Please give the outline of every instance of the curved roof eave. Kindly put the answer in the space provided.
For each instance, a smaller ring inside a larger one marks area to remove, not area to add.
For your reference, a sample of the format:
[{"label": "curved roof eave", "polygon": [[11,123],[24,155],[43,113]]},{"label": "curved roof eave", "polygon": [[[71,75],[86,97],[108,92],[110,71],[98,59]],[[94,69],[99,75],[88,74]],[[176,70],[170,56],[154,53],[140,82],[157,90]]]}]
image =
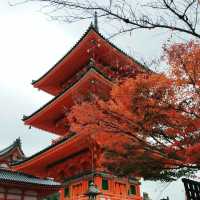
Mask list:
[{"label": "curved roof eave", "polygon": [[39,109],[33,113],[29,116],[24,116],[22,120],[25,122],[35,115],[41,111],[49,105],[55,101],[60,97],[62,96],[70,89],[75,85],[82,79],[90,72],[93,71],[97,73],[101,76],[108,81],[110,82],[108,83],[112,85],[113,84],[111,79],[108,77],[95,67],[90,67],[81,77],[81,78],[76,81],[71,85],[70,85],[62,92],[51,100],[44,105]]},{"label": "curved roof eave", "polygon": [[17,166],[29,161],[44,153],[45,153],[50,150],[56,147],[57,146],[64,144],[65,142],[71,139],[75,136],[76,136],[76,133],[72,133],[64,137],[59,141],[55,143],[50,145],[44,149],[42,149],[42,150],[23,160],[15,162],[16,163],[12,163],[11,167],[14,168],[16,167],[14,166]]}]

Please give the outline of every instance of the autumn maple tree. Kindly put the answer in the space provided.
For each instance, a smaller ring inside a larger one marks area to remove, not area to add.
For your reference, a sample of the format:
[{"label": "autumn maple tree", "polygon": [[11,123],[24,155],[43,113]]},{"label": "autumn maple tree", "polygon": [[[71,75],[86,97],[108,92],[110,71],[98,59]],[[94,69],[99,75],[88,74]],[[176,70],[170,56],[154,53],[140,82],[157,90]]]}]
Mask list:
[{"label": "autumn maple tree", "polygon": [[170,66],[167,74],[159,74],[151,72],[144,74],[139,74],[134,78],[123,78],[116,83],[112,89],[109,100],[104,101],[96,97],[89,101],[78,104],[73,107],[68,117],[71,125],[71,130],[81,134],[90,133],[102,147],[107,149],[105,155],[104,164],[108,169],[119,175],[136,174],[148,179],[171,181],[184,175],[188,175],[194,172],[200,168],[200,64],[200,44],[195,41],[191,41],[185,44],[175,44],[164,49],[164,56]]}]

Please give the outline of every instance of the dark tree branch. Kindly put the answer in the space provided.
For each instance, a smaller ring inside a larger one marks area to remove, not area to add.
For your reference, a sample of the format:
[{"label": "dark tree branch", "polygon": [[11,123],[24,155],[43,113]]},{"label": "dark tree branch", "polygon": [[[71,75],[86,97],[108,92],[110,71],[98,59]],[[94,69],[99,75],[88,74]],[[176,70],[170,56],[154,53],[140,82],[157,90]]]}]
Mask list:
[{"label": "dark tree branch", "polygon": [[[120,23],[122,28],[119,27],[118,33],[131,32],[136,29],[145,29],[149,30],[158,29],[165,29],[179,32],[180,33],[185,33],[193,36],[200,39],[200,34],[197,29],[197,25],[199,20],[199,0],[194,0],[190,1],[184,0],[180,1],[176,0],[162,0],[155,2],[152,1],[152,3],[145,6],[146,10],[142,8],[142,1],[139,6],[137,4],[137,10],[135,9],[136,5],[132,3],[127,0],[123,0],[115,1],[109,0],[104,4],[101,2],[97,3],[97,1],[89,0],[28,0],[14,0],[16,1],[25,3],[26,2],[41,2],[47,4],[51,9],[55,8],[59,14],[59,10],[66,9],[66,11],[63,15],[64,19],[68,22],[87,19],[90,18],[94,10],[99,11],[99,18],[106,18],[111,20],[116,20]],[[155,13],[152,17],[147,10],[154,10]],[[84,15],[83,12],[80,18],[80,11],[84,11]],[[161,13],[157,12],[160,9]],[[126,27],[123,27],[123,23]],[[117,36],[117,33],[113,34]]]}]

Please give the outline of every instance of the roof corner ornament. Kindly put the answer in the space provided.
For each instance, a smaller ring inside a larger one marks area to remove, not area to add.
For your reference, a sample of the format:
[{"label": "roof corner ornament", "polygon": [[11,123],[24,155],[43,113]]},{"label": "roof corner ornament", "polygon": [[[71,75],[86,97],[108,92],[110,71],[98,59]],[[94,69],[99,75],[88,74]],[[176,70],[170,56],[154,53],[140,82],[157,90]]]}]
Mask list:
[{"label": "roof corner ornament", "polygon": [[97,32],[98,30],[98,18],[97,11],[95,11],[94,18],[94,27],[96,30]]},{"label": "roof corner ornament", "polygon": [[19,137],[15,140],[14,144],[15,143],[21,146],[21,138]]},{"label": "roof corner ornament", "polygon": [[22,118],[22,120],[26,120],[28,117],[29,116],[23,115]]}]

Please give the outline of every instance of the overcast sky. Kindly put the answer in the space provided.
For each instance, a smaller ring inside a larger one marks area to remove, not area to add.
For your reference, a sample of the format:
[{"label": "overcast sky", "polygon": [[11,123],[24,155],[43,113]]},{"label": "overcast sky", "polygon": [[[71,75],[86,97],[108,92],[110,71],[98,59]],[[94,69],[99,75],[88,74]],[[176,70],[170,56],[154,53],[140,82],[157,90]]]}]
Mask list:
[{"label": "overcast sky", "polygon": [[[39,4],[28,4],[9,7],[7,0],[1,0],[0,3],[0,93],[0,137],[0,150],[13,142],[16,138],[20,137],[22,141],[22,146],[26,155],[30,155],[39,151],[49,145],[55,136],[49,133],[25,126],[21,120],[23,114],[28,115],[35,111],[52,98],[52,97],[32,87],[31,82],[33,79],[37,79],[56,63],[77,41],[88,28],[90,21],[73,24],[68,24],[51,20],[41,12]],[[115,38],[111,41],[134,57],[148,59],[156,57],[160,54],[162,43],[160,42],[166,39],[169,34],[166,32],[153,33],[138,31],[132,35],[128,35]],[[149,182],[144,183],[144,190],[151,194],[153,200],[157,200],[169,194],[170,200],[184,199],[184,191],[181,183],[175,183],[170,185],[157,183],[156,186]],[[100,32],[109,37],[108,30],[100,23]],[[174,188],[179,184],[178,191]]]}]

